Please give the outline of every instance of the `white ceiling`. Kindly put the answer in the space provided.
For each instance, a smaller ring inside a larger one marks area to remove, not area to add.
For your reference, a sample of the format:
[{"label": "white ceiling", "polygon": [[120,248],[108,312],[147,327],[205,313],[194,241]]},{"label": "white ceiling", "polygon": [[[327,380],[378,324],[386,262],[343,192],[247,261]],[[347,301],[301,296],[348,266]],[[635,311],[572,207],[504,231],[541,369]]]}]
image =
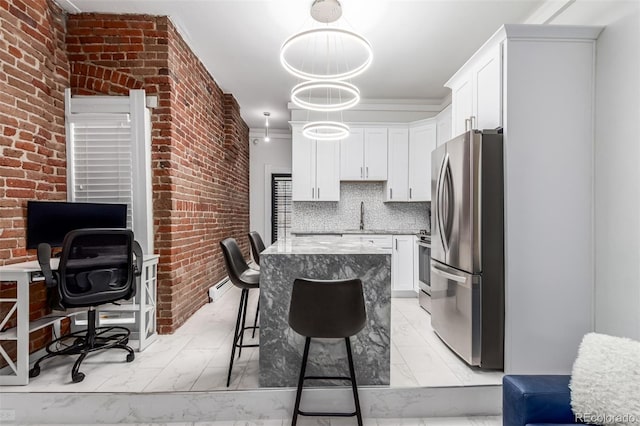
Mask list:
[{"label": "white ceiling", "polygon": [[[312,0],[58,0],[65,9],[86,12],[138,13],[170,16],[187,42],[211,73],[224,92],[232,93],[240,104],[242,116],[251,128],[262,128],[264,123],[263,111],[270,111],[272,128],[287,129],[290,116],[287,106],[290,88],[299,81],[283,69],[279,62],[279,49],[283,41],[291,34],[310,27],[312,23],[309,12]],[[448,91],[442,85],[503,23],[522,23],[541,4],[543,0],[502,0],[495,1],[473,0],[342,0],[343,16],[350,27],[363,35],[373,44],[374,62],[364,74],[353,79],[365,99],[424,101],[431,104],[447,96]]]}]

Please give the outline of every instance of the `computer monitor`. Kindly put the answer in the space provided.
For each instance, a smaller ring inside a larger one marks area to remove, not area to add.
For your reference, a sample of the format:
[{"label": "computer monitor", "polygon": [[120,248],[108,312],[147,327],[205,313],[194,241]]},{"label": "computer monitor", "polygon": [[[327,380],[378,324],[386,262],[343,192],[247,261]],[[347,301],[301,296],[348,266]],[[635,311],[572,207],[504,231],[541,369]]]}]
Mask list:
[{"label": "computer monitor", "polygon": [[54,247],[61,247],[65,236],[69,232],[76,229],[93,228],[127,228],[127,204],[90,203],[35,201],[27,201],[27,249],[35,249],[41,243],[47,243]]}]

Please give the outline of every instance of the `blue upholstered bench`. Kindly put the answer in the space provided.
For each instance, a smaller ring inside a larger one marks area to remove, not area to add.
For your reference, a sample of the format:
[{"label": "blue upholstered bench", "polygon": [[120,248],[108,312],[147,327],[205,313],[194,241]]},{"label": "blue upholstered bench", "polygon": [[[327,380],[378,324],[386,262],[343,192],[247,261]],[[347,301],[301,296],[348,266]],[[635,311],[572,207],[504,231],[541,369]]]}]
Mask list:
[{"label": "blue upholstered bench", "polygon": [[571,408],[569,383],[570,375],[506,375],[503,379],[503,426],[519,426],[564,425],[577,423]]}]

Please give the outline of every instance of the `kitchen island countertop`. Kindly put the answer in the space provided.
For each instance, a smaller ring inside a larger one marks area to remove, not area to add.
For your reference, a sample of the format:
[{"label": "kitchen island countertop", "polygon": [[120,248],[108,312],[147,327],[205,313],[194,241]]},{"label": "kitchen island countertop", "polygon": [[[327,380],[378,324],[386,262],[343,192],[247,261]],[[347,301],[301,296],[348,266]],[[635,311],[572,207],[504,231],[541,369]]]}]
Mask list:
[{"label": "kitchen island countertop", "polygon": [[361,254],[390,254],[392,250],[380,248],[369,242],[364,242],[349,240],[345,240],[338,237],[324,236],[326,237],[297,237],[281,240],[272,245],[262,252],[260,256],[275,254],[329,254],[338,255]]},{"label": "kitchen island countertop", "polygon": [[367,235],[419,235],[421,230],[415,229],[366,229],[362,230],[356,229],[344,229],[342,230],[314,230],[312,231],[296,230],[291,231],[291,234],[297,236],[308,236],[331,235],[339,236],[342,235],[356,235],[360,234]]}]

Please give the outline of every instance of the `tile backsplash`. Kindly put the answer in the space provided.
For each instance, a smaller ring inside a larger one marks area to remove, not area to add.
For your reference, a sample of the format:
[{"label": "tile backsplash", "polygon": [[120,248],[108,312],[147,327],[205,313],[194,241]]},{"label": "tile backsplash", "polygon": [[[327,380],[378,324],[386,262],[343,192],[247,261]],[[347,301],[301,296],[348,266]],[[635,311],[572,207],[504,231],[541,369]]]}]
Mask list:
[{"label": "tile backsplash", "polygon": [[365,229],[395,230],[414,230],[425,229],[430,231],[430,202],[384,202],[384,182],[341,182],[340,202],[292,202],[292,231],[297,232],[330,231],[337,230],[358,229],[360,222],[360,203],[364,201],[364,221]]}]

